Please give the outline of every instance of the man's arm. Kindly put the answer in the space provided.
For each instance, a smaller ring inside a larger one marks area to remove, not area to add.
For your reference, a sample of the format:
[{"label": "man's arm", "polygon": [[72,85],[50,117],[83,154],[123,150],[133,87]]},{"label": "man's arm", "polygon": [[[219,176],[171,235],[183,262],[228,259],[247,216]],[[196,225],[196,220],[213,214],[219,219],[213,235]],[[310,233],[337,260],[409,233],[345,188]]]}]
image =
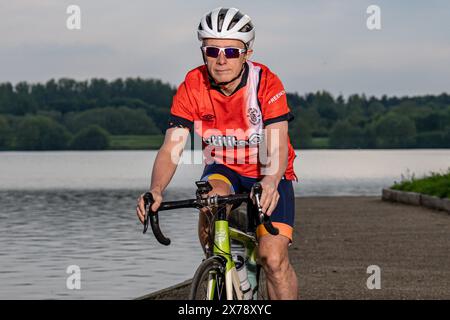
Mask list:
[{"label": "man's arm", "polygon": [[[169,128],[166,132],[163,144],[157,154],[153,167],[151,179],[150,190],[155,201],[151,209],[156,212],[162,201],[162,194],[165,189],[171,180],[176,170],[180,158],[184,149],[187,139],[189,136],[189,130],[185,128]],[[143,222],[145,214],[144,202],[141,195],[138,200],[137,213],[140,221]]]},{"label": "man's arm", "polygon": [[170,182],[175,172],[189,134],[188,130],[184,128],[169,128],[166,132],[165,138],[163,144],[157,154],[153,167],[151,180],[150,191],[156,190],[162,193]]},{"label": "man's arm", "polygon": [[280,121],[266,126],[266,133],[265,137],[267,144],[267,164],[263,169],[264,178],[261,181],[263,192],[261,198],[262,209],[267,215],[271,215],[277,204],[279,197],[280,197],[277,190],[278,185],[286,170],[288,163],[288,121]]}]

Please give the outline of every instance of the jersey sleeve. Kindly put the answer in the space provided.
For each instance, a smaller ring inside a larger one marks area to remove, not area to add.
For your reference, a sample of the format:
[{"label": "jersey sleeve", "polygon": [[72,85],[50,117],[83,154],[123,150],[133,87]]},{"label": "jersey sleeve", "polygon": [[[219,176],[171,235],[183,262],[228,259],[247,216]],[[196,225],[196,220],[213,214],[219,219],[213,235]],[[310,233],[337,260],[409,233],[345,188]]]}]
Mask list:
[{"label": "jersey sleeve", "polygon": [[282,121],[291,121],[294,117],[290,111],[287,101],[286,93],[283,85],[279,78],[274,74],[272,72],[268,71],[267,77],[265,83],[264,89],[262,93],[261,102],[261,107],[264,124],[266,126],[270,124]]},{"label": "jersey sleeve", "polygon": [[168,128],[177,127],[187,128],[192,131],[194,121],[193,110],[189,97],[185,82],[183,82],[179,87],[173,99],[171,108],[170,113]]}]

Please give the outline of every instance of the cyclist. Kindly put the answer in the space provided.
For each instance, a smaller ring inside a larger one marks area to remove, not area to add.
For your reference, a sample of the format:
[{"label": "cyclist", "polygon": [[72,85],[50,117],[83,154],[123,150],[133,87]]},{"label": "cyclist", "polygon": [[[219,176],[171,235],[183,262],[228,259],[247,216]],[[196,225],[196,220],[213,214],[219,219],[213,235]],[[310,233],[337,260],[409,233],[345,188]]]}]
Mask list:
[{"label": "cyclist", "polygon": [[[295,210],[292,180],[297,180],[293,168],[295,154],[288,135],[288,123],[292,118],[282,83],[265,65],[250,61],[255,35],[255,29],[249,16],[234,8],[217,8],[203,16],[197,30],[198,38],[202,43],[201,47],[204,64],[188,72],[173,99],[169,123],[164,142],[158,153],[153,167],[150,190],[155,200],[152,208],[155,212],[162,201],[162,193],[172,179],[189,133],[193,131],[201,137],[204,155],[207,160],[201,179],[209,181],[213,188],[211,194],[226,195],[232,193],[249,192],[256,181],[260,181],[263,188],[261,202],[263,211],[269,215],[275,227],[279,229],[279,236],[269,235],[262,224],[257,227],[258,254],[266,274],[268,294],[271,299],[297,299],[297,277],[288,257],[288,248],[292,241]],[[210,249],[205,215],[199,214],[199,240],[206,254]],[[141,195],[138,200],[137,215],[142,223],[144,218],[144,203]],[[267,150],[267,155],[264,162],[262,150]]]}]

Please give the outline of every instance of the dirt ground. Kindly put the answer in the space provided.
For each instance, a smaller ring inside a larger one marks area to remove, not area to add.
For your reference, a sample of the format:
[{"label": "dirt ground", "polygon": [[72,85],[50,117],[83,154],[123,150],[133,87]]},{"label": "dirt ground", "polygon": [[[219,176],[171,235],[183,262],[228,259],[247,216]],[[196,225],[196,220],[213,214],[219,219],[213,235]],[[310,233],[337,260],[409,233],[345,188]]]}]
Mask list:
[{"label": "dirt ground", "polygon": [[[298,278],[300,299],[450,299],[450,214],[421,207],[382,201],[380,197],[302,197],[296,199],[296,219],[294,242],[290,249],[290,260],[296,271]],[[182,284],[145,297],[149,299],[186,299],[189,288],[189,280]],[[366,283],[371,274],[367,273],[367,268],[373,264],[380,268],[381,288],[369,290]]]}]

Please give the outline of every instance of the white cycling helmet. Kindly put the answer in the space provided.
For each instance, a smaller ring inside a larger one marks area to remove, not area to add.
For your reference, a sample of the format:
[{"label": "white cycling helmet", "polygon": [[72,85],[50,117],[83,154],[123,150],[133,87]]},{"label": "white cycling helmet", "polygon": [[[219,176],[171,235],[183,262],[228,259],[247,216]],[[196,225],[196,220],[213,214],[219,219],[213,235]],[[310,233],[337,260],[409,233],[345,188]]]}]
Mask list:
[{"label": "white cycling helmet", "polygon": [[252,49],[255,36],[255,29],[249,16],[240,12],[237,8],[223,8],[219,7],[204,15],[198,27],[198,39],[201,41],[208,38],[234,39],[241,40],[247,47],[247,49]]}]

